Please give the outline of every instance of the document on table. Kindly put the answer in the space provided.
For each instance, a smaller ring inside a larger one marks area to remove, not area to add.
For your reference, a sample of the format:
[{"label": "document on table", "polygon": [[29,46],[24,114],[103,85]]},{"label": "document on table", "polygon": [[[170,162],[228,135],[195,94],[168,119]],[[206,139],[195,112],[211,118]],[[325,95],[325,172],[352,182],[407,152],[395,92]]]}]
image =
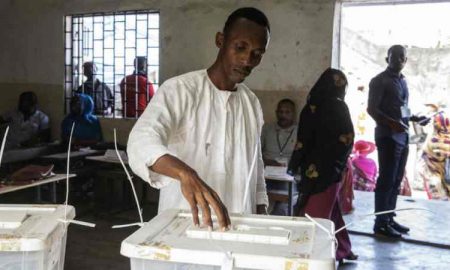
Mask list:
[{"label": "document on table", "polygon": [[293,180],[294,178],[294,177],[286,173],[287,169],[287,167],[283,166],[266,166],[265,169],[265,178],[271,178],[280,179]]}]

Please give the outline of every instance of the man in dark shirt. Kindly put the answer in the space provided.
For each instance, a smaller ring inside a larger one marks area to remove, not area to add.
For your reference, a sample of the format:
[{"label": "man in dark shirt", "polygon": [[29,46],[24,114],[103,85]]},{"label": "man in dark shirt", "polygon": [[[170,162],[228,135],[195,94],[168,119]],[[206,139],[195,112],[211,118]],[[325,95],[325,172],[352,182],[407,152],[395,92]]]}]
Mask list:
[{"label": "man in dark shirt", "polygon": [[83,64],[83,73],[87,80],[77,89],[76,93],[83,93],[89,95],[93,99],[94,103],[94,114],[99,115],[106,116],[112,114],[113,104],[113,95],[111,89],[103,82],[96,78],[97,68],[94,63],[89,61]]},{"label": "man in dark shirt", "polygon": [[[429,119],[423,116],[420,117],[411,115],[408,106],[408,99],[409,93],[405,78],[401,72],[407,62],[406,49],[400,45],[394,45],[388,50],[388,54],[386,59],[388,66],[386,70],[371,80],[369,87],[368,114],[376,121],[375,138],[378,151],[379,171],[375,192],[375,212],[394,210],[396,207],[396,203],[400,185],[404,175],[408,152],[409,134],[408,136],[409,121],[418,122],[423,125],[428,123]],[[395,213],[377,215],[375,221],[374,232],[379,235],[395,238],[400,238],[402,233],[407,233],[409,228],[398,223],[394,219]]]}]

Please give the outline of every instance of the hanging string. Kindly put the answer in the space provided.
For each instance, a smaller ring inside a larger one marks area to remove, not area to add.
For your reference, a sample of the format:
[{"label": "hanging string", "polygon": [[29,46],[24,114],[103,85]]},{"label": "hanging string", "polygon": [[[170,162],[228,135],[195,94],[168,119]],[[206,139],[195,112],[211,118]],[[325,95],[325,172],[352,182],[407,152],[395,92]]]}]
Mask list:
[{"label": "hanging string", "polygon": [[234,259],[231,251],[228,251],[224,249],[221,245],[214,242],[212,236],[212,232],[210,231],[208,231],[207,238],[206,238],[212,247],[213,247],[218,251],[224,253],[224,256],[221,267],[221,270],[232,270],[233,268],[234,263]]},{"label": "hanging string", "polygon": [[138,212],[140,220],[140,223],[133,223],[129,224],[117,225],[112,226],[112,228],[121,228],[134,226],[138,226],[142,227],[145,224],[143,220],[142,214],[142,210],[140,206],[139,202],[132,178],[132,177],[128,171],[124,162],[123,161],[121,156],[118,150],[116,129],[114,127],[114,141],[115,151],[124,170],[126,174],[127,178],[130,183]]},{"label": "hanging string", "polygon": [[1,164],[1,163],[5,147],[7,135],[8,135],[9,127],[8,125],[7,127],[4,134],[2,141],[0,152],[0,166]]},{"label": "hanging string", "polygon": [[70,158],[72,139],[73,133],[75,125],[75,122],[73,122],[71,129],[69,140],[68,150],[67,154],[67,158],[66,167],[67,165],[66,172],[66,195],[64,205],[64,219],[57,219],[61,222],[65,224],[71,223],[76,224],[82,226],[91,227],[95,227],[95,225],[96,224],[87,222],[74,220],[68,220],[67,217],[67,213],[69,194],[69,178],[70,162]]},{"label": "hanging string", "polygon": [[349,223],[335,231],[335,235],[336,234],[345,229],[355,222],[367,217],[371,216],[375,216],[380,215],[391,213],[399,211],[403,211],[418,210],[427,211],[432,213],[435,214],[433,211],[423,208],[403,208],[399,209],[393,210],[379,212],[368,214],[361,215],[357,215],[357,218],[358,220],[353,221]]},{"label": "hanging string", "polygon": [[249,189],[251,179],[256,163],[258,152],[259,142],[259,138],[257,138],[257,142],[255,146],[255,150],[254,153],[253,158],[249,172],[246,179],[245,186],[244,196],[242,204],[243,205],[242,210],[242,212],[243,214],[246,208]]},{"label": "hanging string", "polygon": [[64,220],[67,220],[67,210],[69,195],[69,178],[70,162],[70,158],[71,148],[73,133],[75,125],[75,121],[74,123],[73,121],[69,138],[68,150],[67,152],[66,169],[66,193],[64,205],[65,205],[65,209]]},{"label": "hanging string", "polygon": [[335,235],[348,227],[352,224],[365,218],[371,216],[376,216],[391,213],[402,211],[406,211],[417,210],[427,211],[432,213],[435,214],[434,212],[424,208],[399,208],[401,209],[396,209],[387,211],[377,212],[368,214],[360,215],[357,216],[357,220],[353,221],[338,229],[333,233],[332,233],[326,228],[318,222],[313,218],[307,214],[305,214],[306,219],[307,218],[328,235],[331,240],[335,242],[335,247],[336,251],[338,248],[338,244],[339,244]]},{"label": "hanging string", "polygon": [[333,234],[327,229],[322,225],[316,221],[312,217],[305,213],[305,217],[307,218],[318,227],[327,234],[330,239],[335,243],[335,253],[338,249],[339,242],[335,236],[335,234],[337,233]]}]

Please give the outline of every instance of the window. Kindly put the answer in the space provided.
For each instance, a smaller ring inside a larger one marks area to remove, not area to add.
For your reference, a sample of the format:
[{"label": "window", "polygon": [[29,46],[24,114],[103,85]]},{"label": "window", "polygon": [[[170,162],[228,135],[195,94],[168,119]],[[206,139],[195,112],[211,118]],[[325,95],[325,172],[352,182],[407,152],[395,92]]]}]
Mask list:
[{"label": "window", "polygon": [[76,93],[82,93],[92,96],[95,115],[111,118],[135,118],[139,116],[149,101],[153,92],[157,90],[159,82],[159,13],[152,11],[128,11],[124,12],[101,13],[65,16],[65,110],[67,114],[70,109],[70,100]]}]

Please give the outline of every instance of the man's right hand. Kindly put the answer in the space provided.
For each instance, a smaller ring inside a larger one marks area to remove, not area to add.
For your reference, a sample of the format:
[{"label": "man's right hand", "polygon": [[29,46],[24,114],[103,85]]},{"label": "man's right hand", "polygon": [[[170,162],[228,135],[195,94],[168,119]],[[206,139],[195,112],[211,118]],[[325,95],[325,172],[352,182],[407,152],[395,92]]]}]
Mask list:
[{"label": "man's right hand", "polygon": [[388,124],[392,131],[396,133],[405,132],[406,130],[406,129],[403,125],[396,121],[391,120],[387,122],[389,123]]},{"label": "man's right hand", "polygon": [[191,169],[183,172],[180,174],[181,190],[185,198],[188,202],[190,206],[193,217],[194,224],[198,226],[200,225],[198,213],[199,215],[198,207],[200,207],[202,214],[202,223],[212,229],[213,224],[211,214],[210,205],[216,214],[220,228],[223,231],[228,230],[231,224],[229,216],[226,208],[215,191],[211,188],[201,179],[199,177],[195,171]]},{"label": "man's right hand", "polygon": [[200,225],[199,218],[199,206],[202,212],[202,216],[203,224],[211,228],[213,227],[210,205],[216,214],[219,223],[220,229],[224,231],[228,229],[231,224],[227,210],[216,192],[203,181],[192,168],[179,159],[168,154],[161,157],[152,165],[151,170],[157,173],[165,175],[180,181],[181,189],[183,195],[188,202],[192,211],[193,219],[195,225]]}]

